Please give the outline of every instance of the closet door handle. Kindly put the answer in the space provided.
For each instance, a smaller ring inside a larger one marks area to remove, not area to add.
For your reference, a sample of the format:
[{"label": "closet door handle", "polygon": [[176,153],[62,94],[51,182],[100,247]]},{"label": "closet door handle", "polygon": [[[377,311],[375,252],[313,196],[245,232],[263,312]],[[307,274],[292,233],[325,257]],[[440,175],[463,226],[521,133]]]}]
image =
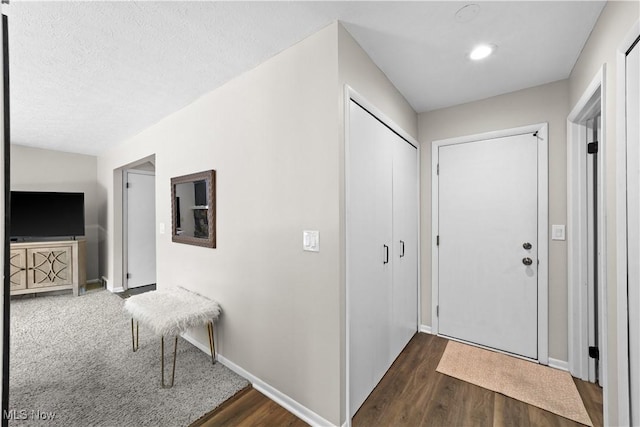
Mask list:
[{"label": "closet door handle", "polygon": [[400,239],[401,247],[401,251],[400,258],[404,257],[405,255],[405,242],[401,240]]},{"label": "closet door handle", "polygon": [[385,261],[384,259],[383,264],[387,264],[389,261],[389,247],[387,245],[383,245],[383,246],[385,250]]}]

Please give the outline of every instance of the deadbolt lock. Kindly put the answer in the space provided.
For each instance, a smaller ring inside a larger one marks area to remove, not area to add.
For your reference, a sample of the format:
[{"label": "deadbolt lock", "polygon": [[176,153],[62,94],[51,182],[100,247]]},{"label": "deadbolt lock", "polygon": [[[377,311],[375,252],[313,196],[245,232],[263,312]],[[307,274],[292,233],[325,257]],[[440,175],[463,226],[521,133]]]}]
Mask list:
[{"label": "deadbolt lock", "polygon": [[523,248],[526,250],[530,250],[532,248],[532,244],[528,242],[526,242],[523,244]]},{"label": "deadbolt lock", "polygon": [[523,264],[528,266],[532,265],[533,262],[531,258],[527,257],[526,257],[522,259]]}]

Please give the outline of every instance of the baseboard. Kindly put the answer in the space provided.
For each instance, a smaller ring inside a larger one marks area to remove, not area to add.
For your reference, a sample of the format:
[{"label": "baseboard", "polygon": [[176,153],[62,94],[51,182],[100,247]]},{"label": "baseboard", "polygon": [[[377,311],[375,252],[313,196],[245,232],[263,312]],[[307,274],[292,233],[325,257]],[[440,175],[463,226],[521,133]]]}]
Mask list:
[{"label": "baseboard", "polygon": [[115,287],[111,286],[111,284],[105,276],[102,276],[101,280],[105,288],[109,291],[113,293],[120,293],[125,291],[124,287],[122,285],[118,287]]},{"label": "baseboard", "polygon": [[249,380],[255,389],[263,394],[307,423],[314,426],[332,426],[333,424],[288,396],[227,359],[223,355],[218,355],[218,361],[233,371]]},{"label": "baseboard", "polygon": [[[278,390],[236,364],[229,360],[219,353],[217,353],[217,361],[225,366],[234,372],[250,381],[255,389],[295,415],[307,423],[314,426],[332,426],[333,424],[288,396]],[[211,355],[209,347],[201,343],[195,339],[188,333],[180,334],[183,338],[208,355]]]},{"label": "baseboard", "polygon": [[569,372],[569,366],[567,361],[560,360],[549,357],[548,360],[548,365],[549,367]]},{"label": "baseboard", "polygon": [[95,279],[87,280],[86,283],[89,284],[102,283],[102,280],[97,278]]},{"label": "baseboard", "polygon": [[[211,352],[208,346],[203,344],[194,338],[187,332],[180,334],[182,338],[183,338],[190,343],[208,355],[211,356]],[[220,356],[219,353],[218,356]]]},{"label": "baseboard", "polygon": [[432,334],[432,330],[431,326],[421,324],[419,328],[419,332],[430,334]]}]

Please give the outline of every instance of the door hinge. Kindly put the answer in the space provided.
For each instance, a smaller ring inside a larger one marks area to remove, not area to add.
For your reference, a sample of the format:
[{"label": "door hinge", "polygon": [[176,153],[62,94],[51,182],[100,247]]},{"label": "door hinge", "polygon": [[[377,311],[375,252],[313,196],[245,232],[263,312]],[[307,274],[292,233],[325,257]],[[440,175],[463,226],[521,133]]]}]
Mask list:
[{"label": "door hinge", "polygon": [[436,308],[436,316],[439,317],[439,305],[437,305]]},{"label": "door hinge", "polygon": [[439,164],[438,162],[436,169],[436,174],[439,175]]},{"label": "door hinge", "polygon": [[594,154],[598,153],[598,141],[593,141],[595,142],[588,143],[587,146],[587,150],[588,154]]},{"label": "door hinge", "polygon": [[589,357],[594,359],[599,360],[599,348],[596,346],[590,346],[588,349]]},{"label": "door hinge", "polygon": [[439,246],[439,242],[440,238],[439,240],[439,235],[437,235],[436,238],[436,245]]},{"label": "door hinge", "polygon": [[131,278],[131,273],[126,273],[126,278],[129,279]]},{"label": "door hinge", "polygon": [[128,181],[126,184],[126,187],[127,189],[131,187],[131,185]]}]

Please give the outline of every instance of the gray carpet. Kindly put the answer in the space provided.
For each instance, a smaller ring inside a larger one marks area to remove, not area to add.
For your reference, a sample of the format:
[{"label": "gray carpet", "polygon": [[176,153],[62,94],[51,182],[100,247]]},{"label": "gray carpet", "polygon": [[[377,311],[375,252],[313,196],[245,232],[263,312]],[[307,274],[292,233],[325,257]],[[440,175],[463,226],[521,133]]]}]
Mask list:
[{"label": "gray carpet", "polygon": [[[249,383],[219,363],[211,365],[211,357],[179,337],[175,384],[171,389],[160,389],[160,339],[140,326],[140,349],[134,354],[131,347],[130,320],[122,312],[123,299],[106,291],[97,291],[78,297],[63,295],[11,300],[10,408],[17,419],[10,420],[10,425],[67,426],[185,426],[215,408]],[[172,354],[173,339],[165,339],[165,350],[170,362]],[[53,421],[42,422],[38,417],[51,412],[56,413]],[[166,375],[171,373],[165,362]]]}]

